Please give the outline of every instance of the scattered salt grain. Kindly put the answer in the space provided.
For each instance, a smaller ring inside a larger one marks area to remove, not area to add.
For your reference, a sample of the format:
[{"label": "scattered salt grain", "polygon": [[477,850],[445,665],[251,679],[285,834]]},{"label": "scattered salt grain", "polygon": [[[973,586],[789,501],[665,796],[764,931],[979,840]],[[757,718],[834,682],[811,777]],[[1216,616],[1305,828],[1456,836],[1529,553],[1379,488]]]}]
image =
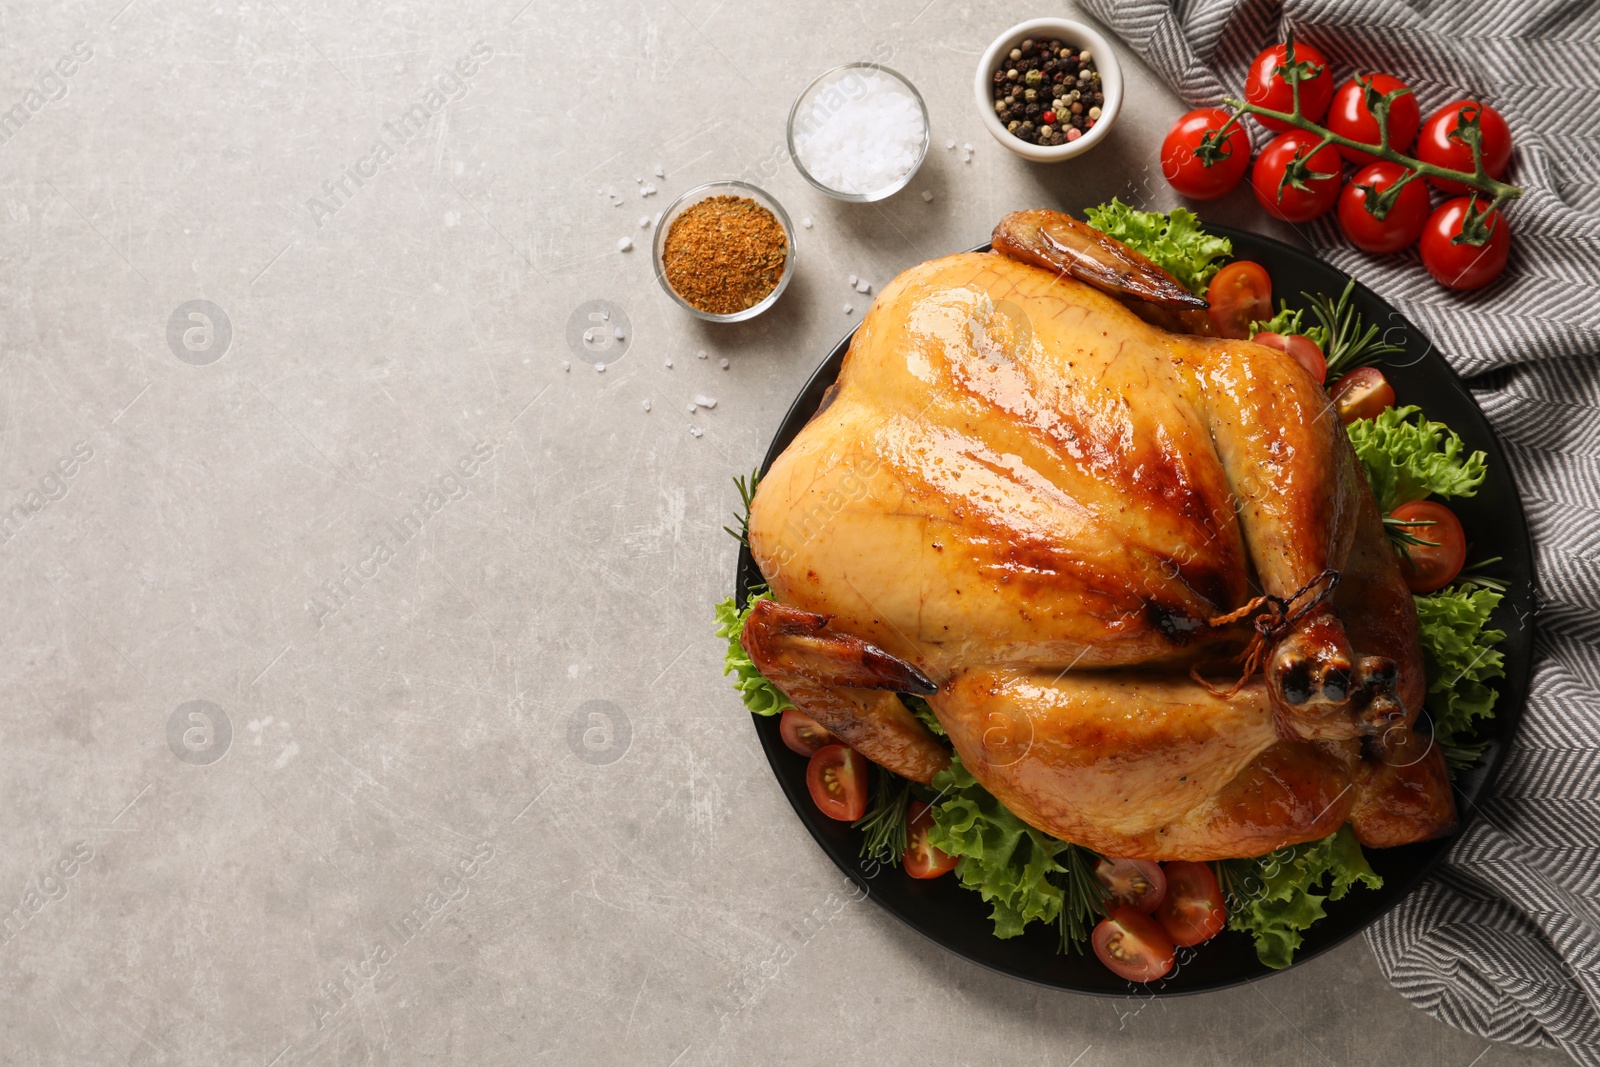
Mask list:
[{"label": "scattered salt grain", "polygon": [[873,70],[863,74],[857,67],[822,83],[806,98],[804,110],[794,118],[799,161],[809,175],[825,187],[844,193],[870,194],[902,180],[916,165],[925,146],[925,115],[915,100],[896,79]]},{"label": "scattered salt grain", "polygon": [[652,183],[646,183],[640,188],[640,197],[648,197],[655,194],[657,190],[656,186]]},{"label": "scattered salt grain", "polygon": [[610,312],[607,308],[600,311],[600,316],[602,321],[609,321],[610,317]]},{"label": "scattered salt grain", "polygon": [[809,217],[802,218],[802,226],[807,229],[813,228],[813,220]]},{"label": "scattered salt grain", "polygon": [[707,351],[703,349],[699,349],[696,354],[698,359],[707,359]]},{"label": "scattered salt grain", "polygon": [[633,242],[631,238],[626,236],[619,239],[617,243],[617,248],[619,252],[629,252],[633,247]]},{"label": "scattered salt grain", "polygon": [[613,333],[614,339],[621,340],[625,339],[625,331],[619,326],[614,329]]},{"label": "scattered salt grain", "polygon": [[665,368],[669,369],[673,368],[674,364],[672,359],[668,358],[664,361]]},{"label": "scattered salt grain", "polygon": [[570,371],[571,365],[570,361],[566,360],[561,360],[561,366],[564,371]]},{"label": "scattered salt grain", "polygon": [[730,362],[728,358],[724,357],[719,362],[720,367],[725,370],[729,369]]},{"label": "scattered salt grain", "polygon": [[843,304],[843,314],[849,315],[853,313],[853,307],[850,303]]},{"label": "scattered salt grain", "polygon": [[706,396],[702,394],[696,394],[693,400],[694,404],[707,409],[714,409],[717,404],[716,398]]},{"label": "scattered salt grain", "polygon": [[867,294],[871,292],[871,284],[864,279],[862,279],[856,286],[856,291],[863,294]]},{"label": "scattered salt grain", "polygon": [[848,279],[848,283],[853,289],[858,283],[858,276],[854,274],[850,274]]},{"label": "scattered salt grain", "polygon": [[931,191],[926,190],[921,193],[921,196],[924,202],[932,202],[934,195]]},{"label": "scattered salt grain", "polygon": [[654,175],[659,178],[663,178],[665,173],[663,164],[658,163],[654,166],[653,171]]},{"label": "scattered salt grain", "polygon": [[691,414],[695,413],[697,409],[696,404],[692,402],[686,404],[687,411]]},{"label": "scattered salt grain", "polygon": [[645,216],[641,216],[639,220],[639,225],[641,229],[648,229],[651,225],[651,217],[647,215]]},{"label": "scattered salt grain", "polygon": [[651,411],[651,401],[647,398],[642,401],[642,410],[647,413]]},{"label": "scattered salt grain", "polygon": [[604,373],[606,369],[606,364],[602,362],[595,364],[595,368],[598,373]]},{"label": "scattered salt grain", "polygon": [[642,176],[635,176],[634,181],[638,184],[643,182]]},{"label": "scattered salt grain", "polygon": [[953,139],[947,139],[945,146],[947,150],[953,150],[956,146],[956,141]]},{"label": "scattered salt grain", "polygon": [[699,428],[694,426],[690,426],[689,430],[692,436],[698,438],[703,435],[703,431]]}]

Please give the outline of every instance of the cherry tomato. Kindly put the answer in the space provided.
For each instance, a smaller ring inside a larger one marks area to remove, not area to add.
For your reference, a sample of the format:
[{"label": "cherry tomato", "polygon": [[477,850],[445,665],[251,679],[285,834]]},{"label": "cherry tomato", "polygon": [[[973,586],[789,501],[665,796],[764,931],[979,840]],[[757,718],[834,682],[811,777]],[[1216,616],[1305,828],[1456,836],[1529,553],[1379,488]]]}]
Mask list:
[{"label": "cherry tomato", "polygon": [[1227,155],[1207,165],[1196,153],[1206,134],[1219,130],[1230,120],[1230,112],[1217,108],[1202,108],[1188,113],[1180,118],[1163,141],[1161,156],[1163,174],[1177,192],[1190,199],[1209,200],[1224,196],[1237,185],[1249,167],[1252,147],[1241,123],[1235,123],[1217,149]]},{"label": "cherry tomato", "polygon": [[[1334,206],[1338,199],[1342,182],[1342,159],[1331,144],[1316,151],[1319,140],[1306,133],[1296,130],[1276,136],[1258,155],[1251,172],[1251,183],[1257,199],[1268,212],[1278,218],[1293,223],[1305,222],[1321,216]],[[1285,171],[1292,161],[1304,157],[1312,175],[1304,179],[1305,189],[1282,183]]]},{"label": "cherry tomato", "polygon": [[1148,914],[1160,904],[1166,893],[1166,878],[1158,862],[1124,858],[1101,858],[1096,863],[1095,874],[1107,892],[1107,908],[1117,905],[1128,905]]},{"label": "cherry tomato", "polygon": [[1383,219],[1377,219],[1368,208],[1369,188],[1380,193],[1390,188],[1409,172],[1395,163],[1375,162],[1361,169],[1341,191],[1338,202],[1338,220],[1345,235],[1361,250],[1374,254],[1385,254],[1400,251],[1415,243],[1423,232],[1431,207],[1426,183],[1414,178],[1403,186]]},{"label": "cherry tomato", "polygon": [[[1458,100],[1444,106],[1430,116],[1421,128],[1415,155],[1420,161],[1454,170],[1470,173],[1474,170],[1471,145],[1450,136],[1463,112],[1469,116],[1474,112],[1478,114],[1481,133],[1482,157],[1486,173],[1492,178],[1500,179],[1508,168],[1512,151],[1512,143],[1509,128],[1501,115],[1491,107],[1473,100]],[[1443,191],[1465,194],[1470,189],[1462,183],[1447,179],[1429,178],[1430,182]]]},{"label": "cherry tomato", "polygon": [[951,856],[929,844],[928,833],[934,822],[931,808],[927,803],[915,802],[908,810],[907,845],[901,862],[907,874],[916,879],[931,879],[936,878],[954,869],[958,862],[958,857]]},{"label": "cherry tomato", "polygon": [[809,757],[815,754],[820,748],[837,740],[832,734],[804,713],[794,708],[788,708],[782,714],[779,726],[780,737],[790,750],[800,755]]},{"label": "cherry tomato", "polygon": [[1209,864],[1195,861],[1173,861],[1164,865],[1169,887],[1166,899],[1154,916],[1176,946],[1193,946],[1205,942],[1222,930],[1227,921],[1227,910],[1217,879]]},{"label": "cherry tomato", "polygon": [[1432,213],[1425,226],[1420,245],[1423,264],[1436,281],[1452,289],[1473,290],[1489,284],[1501,274],[1508,259],[1510,244],[1509,226],[1498,210],[1491,213],[1486,221],[1491,236],[1483,245],[1456,244],[1453,239],[1460,233],[1472,198],[1462,197],[1447,201]]},{"label": "cherry tomato", "polygon": [[1174,965],[1174,944],[1170,937],[1154,919],[1130,906],[1124,905],[1113,909],[1095,928],[1092,935],[1092,944],[1096,955],[1108,968],[1121,977],[1134,982],[1149,982],[1168,974]]},{"label": "cherry tomato", "polygon": [[[1248,73],[1245,88],[1245,98],[1251,104],[1286,113],[1293,110],[1292,86],[1274,69],[1286,61],[1286,46],[1281,44],[1261,52],[1252,63]],[[1297,40],[1295,44],[1296,60],[1320,67],[1315,76],[1300,82],[1300,102],[1303,116],[1314,122],[1320,122],[1326,113],[1334,90],[1333,78],[1326,57],[1313,46]],[[1291,128],[1280,120],[1255,116],[1268,129],[1280,132]]]},{"label": "cherry tomato", "polygon": [[1271,287],[1270,277],[1264,267],[1252,261],[1241,260],[1226,264],[1211,280],[1207,293],[1210,317],[1219,335],[1237,339],[1248,339],[1250,323],[1272,318]]},{"label": "cherry tomato", "polygon": [[1331,397],[1342,423],[1347,425],[1359,419],[1372,419],[1395,403],[1396,396],[1394,390],[1380,370],[1371,366],[1354,369],[1342,377],[1332,386]]},{"label": "cherry tomato", "polygon": [[1415,593],[1433,592],[1447,585],[1457,577],[1464,563],[1466,546],[1464,530],[1454,513],[1444,505],[1433,501],[1420,501],[1399,506],[1391,514],[1391,518],[1416,525],[1403,526],[1405,532],[1429,545],[1408,545],[1401,559],[1401,570],[1409,588]]},{"label": "cherry tomato", "polygon": [[1301,365],[1321,385],[1326,379],[1326,362],[1321,348],[1314,340],[1303,334],[1284,335],[1272,332],[1261,332],[1252,339],[1257,343],[1282,351]]},{"label": "cherry tomato", "polygon": [[[1357,80],[1353,79],[1342,84],[1333,95],[1325,125],[1332,132],[1362,143],[1377,146],[1380,140],[1378,122],[1366,105],[1364,88]],[[1420,110],[1414,94],[1408,93],[1393,100],[1388,111],[1389,147],[1403,153],[1408,150],[1416,136],[1420,125]],[[1369,76],[1372,87],[1384,95],[1407,86],[1398,79],[1386,74],[1374,73]],[[1360,150],[1339,146],[1337,150],[1346,160],[1359,165],[1375,162],[1375,157]]]},{"label": "cherry tomato", "polygon": [[853,822],[865,814],[867,803],[867,760],[853,749],[841,743],[833,743],[820,748],[811,758],[807,770],[807,784],[813,801],[824,815],[839,821]]}]

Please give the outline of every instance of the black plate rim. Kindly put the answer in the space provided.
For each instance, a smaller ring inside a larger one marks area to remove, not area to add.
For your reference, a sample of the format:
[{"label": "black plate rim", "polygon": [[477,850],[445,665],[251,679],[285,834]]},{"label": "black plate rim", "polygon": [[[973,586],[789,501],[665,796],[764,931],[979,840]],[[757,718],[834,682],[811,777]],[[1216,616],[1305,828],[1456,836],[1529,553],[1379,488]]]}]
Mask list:
[{"label": "black plate rim", "polygon": [[[1460,822],[1448,837],[1406,848],[1426,848],[1431,853],[1411,870],[1404,890],[1331,940],[1301,948],[1288,968],[1276,970],[1257,963],[1260,972],[1184,988],[1135,987],[1139,996],[1192,996],[1232,988],[1295,969],[1356,937],[1415,891],[1480,815],[1479,805],[1494,787],[1504,761],[1504,754],[1519,728],[1531,678],[1531,654],[1536,616],[1530,610],[1501,647],[1506,653],[1505,677],[1500,680],[1493,743],[1482,761],[1454,785]],[[1032,985],[1107,999],[1125,999],[1129,993],[1049,981],[1000,966],[949,942],[884,895],[873,891],[872,881],[855,862],[845,862],[837,853],[837,842],[823,833],[822,816],[813,812],[808,793],[780,769],[780,760],[793,757],[778,736],[775,719],[750,716],[775,777],[801,822],[828,858],[861,890],[898,921],[936,945],[991,972]],[[1444,382],[1464,397],[1481,419],[1490,469],[1508,479],[1513,515],[1508,516],[1508,536],[1532,576],[1533,550],[1525,512],[1497,434],[1457,372],[1434,348],[1427,335],[1357,279],[1354,287],[1358,298],[1388,310],[1390,319],[1428,345],[1421,360],[1431,357]],[[811,373],[782,418],[759,468],[763,475],[815,410],[816,397],[834,378],[860,323],[848,330]],[[1245,246],[1257,243],[1314,269],[1330,270],[1348,281],[1350,275],[1303,250],[1264,235],[1206,221],[1205,229]],[[735,601],[742,606],[750,586],[758,583],[759,574],[747,547],[741,546],[736,563]],[[980,253],[991,248],[987,242],[967,250]]]}]

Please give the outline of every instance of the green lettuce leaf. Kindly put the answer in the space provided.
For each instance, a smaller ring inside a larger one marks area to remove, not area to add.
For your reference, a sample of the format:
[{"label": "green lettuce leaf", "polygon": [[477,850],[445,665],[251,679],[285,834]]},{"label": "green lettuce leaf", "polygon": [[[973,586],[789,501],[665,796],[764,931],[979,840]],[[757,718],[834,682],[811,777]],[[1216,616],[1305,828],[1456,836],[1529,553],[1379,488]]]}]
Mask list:
[{"label": "green lettuce leaf", "polygon": [[1293,845],[1253,859],[1219,861],[1217,868],[1227,899],[1230,928],[1252,935],[1260,962],[1276,970],[1289,966],[1303,939],[1303,932],[1325,915],[1323,902],[1341,899],[1358,883],[1377,890],[1383,883],[1381,877],[1372,870],[1352,830],[1347,826],[1319,841]]},{"label": "green lettuce leaf", "polygon": [[1327,330],[1321,326],[1305,326],[1303,321],[1304,313],[1302,309],[1291,310],[1286,301],[1280,300],[1279,311],[1270,319],[1263,321],[1253,321],[1250,326],[1250,334],[1252,338],[1258,333],[1271,332],[1287,335],[1292,334],[1303,334],[1315,342],[1319,347],[1326,348]]},{"label": "green lettuce leaf", "polygon": [[1492,589],[1452,587],[1430,594],[1415,596],[1428,689],[1425,703],[1433,722],[1434,738],[1442,745],[1455,745],[1468,739],[1474,728],[1474,720],[1491,718],[1498,693],[1486,683],[1504,676],[1504,655],[1495,646],[1507,636],[1504,631],[1487,628],[1490,617],[1503,598]]},{"label": "green lettuce leaf", "polygon": [[1444,424],[1421,417],[1411,420],[1421,409],[1415,406],[1388,408],[1374,419],[1355,420],[1346,428],[1370,481],[1381,510],[1386,514],[1402,505],[1434,495],[1445,497],[1474,495],[1486,476],[1484,452],[1465,453],[1464,441]]},{"label": "green lettuce leaf", "polygon": [[746,619],[758,600],[772,598],[768,592],[751,593],[743,612],[738,609],[735,599],[731,597],[715,606],[716,635],[727,640],[724,675],[735,674],[734,685],[749,712],[763,716],[776,715],[793,706],[785,694],[761,673],[739,642]]},{"label": "green lettuce leaf", "polygon": [[1204,233],[1197,216],[1183,207],[1175,208],[1169,213],[1139,211],[1113,197],[1110,203],[1087,209],[1084,216],[1089,224],[1143,254],[1170,273],[1194,293],[1203,294],[1211,278],[1220,268],[1220,261],[1231,255],[1231,243],[1228,239]]},{"label": "green lettuce leaf", "polygon": [[934,826],[929,830],[929,843],[950,855],[960,857],[956,872],[961,885],[977,891],[992,907],[992,918],[996,938],[1016,937],[1030,921],[1055,922],[1062,909],[1065,893],[1050,877],[1067,869],[1056,858],[1068,845],[1025,824],[977,782],[954,754],[949,767],[934,777],[931,786],[941,794],[933,809]]},{"label": "green lettuce leaf", "polygon": [[946,737],[947,733],[930,706],[922,698],[902,693],[901,699],[907,708],[937,737]]}]

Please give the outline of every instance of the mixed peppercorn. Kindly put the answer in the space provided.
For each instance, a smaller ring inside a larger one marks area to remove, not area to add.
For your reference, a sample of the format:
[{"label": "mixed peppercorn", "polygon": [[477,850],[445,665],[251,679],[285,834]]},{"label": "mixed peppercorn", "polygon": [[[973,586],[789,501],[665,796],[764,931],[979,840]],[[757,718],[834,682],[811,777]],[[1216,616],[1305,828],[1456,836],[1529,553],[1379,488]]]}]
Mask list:
[{"label": "mixed peppercorn", "polygon": [[1100,75],[1093,65],[1090,50],[1077,50],[1057,38],[1038,42],[1028,38],[1010,51],[992,77],[995,115],[1012,135],[1028,143],[1046,146],[1061,145],[1075,140],[1094,127],[1100,117],[1104,101]]}]

